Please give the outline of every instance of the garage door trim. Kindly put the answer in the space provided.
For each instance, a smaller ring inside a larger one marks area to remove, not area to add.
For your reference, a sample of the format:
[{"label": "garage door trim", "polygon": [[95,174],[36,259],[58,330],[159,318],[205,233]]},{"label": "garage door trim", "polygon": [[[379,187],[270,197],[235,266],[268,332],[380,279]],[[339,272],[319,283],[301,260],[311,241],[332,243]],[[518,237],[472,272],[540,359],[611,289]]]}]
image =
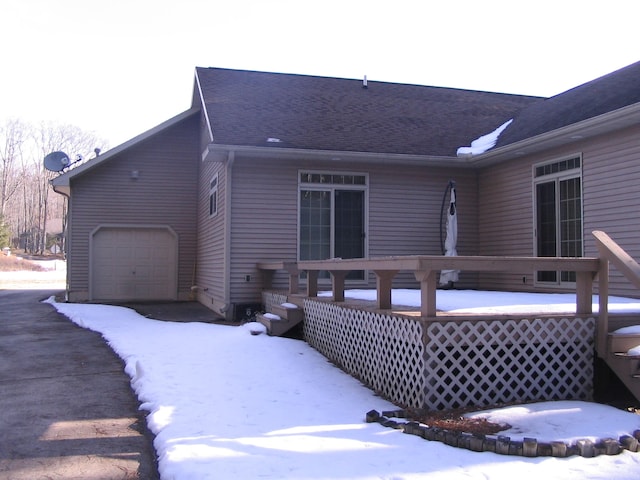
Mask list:
[{"label": "garage door trim", "polygon": [[100,224],[90,232],[89,259],[89,301],[102,300],[139,300],[135,298],[97,298],[96,293],[96,272],[97,268],[95,264],[96,260],[96,247],[94,243],[97,235],[102,231],[109,230],[134,231],[164,231],[170,236],[172,245],[169,250],[169,257],[166,262],[170,265],[170,273],[167,286],[167,294],[166,298],[156,300],[177,300],[178,261],[178,236],[174,230],[169,225],[163,224],[150,224],[142,225],[120,224]]}]

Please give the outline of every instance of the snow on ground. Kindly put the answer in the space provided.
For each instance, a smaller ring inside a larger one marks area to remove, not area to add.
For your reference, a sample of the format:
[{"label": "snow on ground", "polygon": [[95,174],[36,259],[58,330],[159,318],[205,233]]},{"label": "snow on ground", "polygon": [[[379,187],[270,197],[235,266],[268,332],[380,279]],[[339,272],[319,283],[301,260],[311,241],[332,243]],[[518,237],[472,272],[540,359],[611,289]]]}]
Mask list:
[{"label": "snow on ground", "polygon": [[[624,452],[617,456],[554,458],[550,457],[530,458],[504,456],[492,453],[474,453],[363,421],[368,410],[384,411],[397,408],[328,362],[325,358],[302,341],[258,335],[251,324],[235,327],[198,323],[173,323],[144,318],[131,309],[113,306],[57,303],[51,298],[53,306],[80,326],[100,332],[111,347],[123,358],[133,387],[145,410],[149,410],[148,423],[154,435],[162,479],[288,479],[307,480],[350,479],[354,480],[477,479],[524,479],[640,479],[640,453]],[[615,438],[640,428],[640,416],[607,406],[583,402],[547,402],[477,413],[496,421],[509,423],[513,429],[501,433],[518,440],[528,436],[540,441]],[[472,309],[471,292],[438,292],[438,299]],[[538,303],[533,295],[510,297],[529,305]],[[489,301],[491,308],[497,308],[502,301]],[[571,304],[566,297],[561,304]]]},{"label": "snow on ground", "polygon": [[63,260],[53,260],[29,261],[35,263],[43,267],[46,271],[0,271],[0,289],[11,289],[15,288],[26,289],[64,289],[66,278],[66,262]]}]

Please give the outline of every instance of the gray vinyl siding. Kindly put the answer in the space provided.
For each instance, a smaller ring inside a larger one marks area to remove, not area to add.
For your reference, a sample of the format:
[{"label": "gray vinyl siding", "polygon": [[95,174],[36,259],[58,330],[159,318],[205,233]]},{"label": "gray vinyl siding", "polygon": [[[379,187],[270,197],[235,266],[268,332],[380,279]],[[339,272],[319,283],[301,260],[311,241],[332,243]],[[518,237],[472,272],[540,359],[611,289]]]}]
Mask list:
[{"label": "gray vinyl siding", "polygon": [[[201,303],[216,310],[223,306],[227,301],[225,297],[225,286],[227,282],[225,275],[225,255],[228,249],[225,245],[226,195],[227,187],[226,164],[218,162],[204,162],[201,166],[201,172],[199,180],[198,221],[198,246],[196,276],[197,274],[198,297]],[[210,181],[218,174],[218,184],[217,215],[211,216],[209,212]]]},{"label": "gray vinyl siding", "polygon": [[205,115],[202,110],[199,115],[199,121],[200,137],[199,135],[200,143],[200,151],[204,151],[210,143],[211,141],[209,129]]},{"label": "gray vinyl siding", "polygon": [[[449,181],[454,180],[456,184],[457,197],[459,238],[457,249],[459,255],[474,255],[477,232],[477,194],[475,173],[468,170],[425,167],[395,167],[391,165],[370,167],[369,222],[369,256],[426,255],[441,255],[441,215],[443,198]],[[394,278],[394,287],[399,288],[414,288],[418,286],[413,273],[401,272]],[[472,286],[475,281],[475,274],[463,273],[458,286]],[[445,199],[445,210],[449,204],[449,195]],[[446,210],[442,226],[444,230],[446,222]],[[371,285],[375,286],[375,277],[371,276],[372,281]]]},{"label": "gray vinyl siding", "polygon": [[[640,226],[638,221],[639,213],[637,207],[640,203],[640,128],[636,127],[627,130],[512,160],[501,164],[482,169],[478,176],[479,206],[479,230],[478,255],[498,255],[529,256],[534,254],[534,220],[532,172],[533,165],[565,158],[572,155],[582,155],[583,231],[585,256],[597,256],[592,230],[602,230],[606,232],[635,258],[640,260]],[[484,289],[511,290],[535,290],[532,274],[526,275],[524,284],[521,275],[481,274],[479,287]],[[612,268],[611,273],[611,294],[639,297],[639,293]],[[623,208],[625,204],[637,206],[629,209]]]},{"label": "gray vinyl siding", "polygon": [[[531,164],[542,159],[536,159],[520,159],[498,165],[481,171],[478,176],[479,205],[478,216],[478,254],[489,256],[533,256],[533,226],[532,181]],[[533,287],[533,274],[527,275],[523,284],[521,275],[479,273],[480,288],[488,289],[525,290]]]},{"label": "gray vinyl siding", "polygon": [[[469,170],[381,165],[345,164],[333,162],[286,161],[273,159],[249,160],[236,158],[233,169],[231,240],[231,269],[230,276],[232,303],[254,302],[260,299],[261,281],[256,266],[257,261],[293,261],[297,260],[298,224],[298,172],[303,169],[331,172],[367,173],[369,177],[368,206],[368,256],[427,254],[440,255],[440,213],[444,191],[450,179],[455,179],[458,189],[459,228],[460,234],[459,253],[474,255],[477,232],[477,194],[475,173]],[[413,274],[400,273],[396,282],[396,287],[417,287]],[[286,276],[278,273],[274,287],[282,288],[286,287]],[[460,280],[475,285],[475,276],[467,275]],[[375,278],[371,274],[367,287],[375,287]],[[251,281],[245,281],[248,274]]]},{"label": "gray vinyl siding", "polygon": [[[190,292],[196,248],[196,236],[194,226],[196,217],[198,162],[197,116],[190,118],[102,163],[71,181],[70,220],[73,227],[70,231],[69,266],[69,299],[78,301],[87,300],[89,288],[89,246],[91,232],[99,225],[111,224],[139,226],[146,225],[165,225],[171,227],[178,236],[178,298],[186,298]],[[130,173],[138,170],[138,180],[133,180]]]},{"label": "gray vinyl siding", "polygon": [[[587,146],[583,158],[583,175],[585,256],[597,256],[597,252],[591,231],[603,230],[636,260],[640,260],[640,125],[611,135],[601,137]],[[610,272],[610,294],[621,295],[640,298],[640,293],[612,266]]]},{"label": "gray vinyl siding", "polygon": [[[255,264],[260,261],[297,261],[297,202],[298,188],[297,178],[299,163],[270,159],[250,160],[236,158],[231,174],[233,179],[231,207],[232,212],[231,231],[231,257],[230,282],[232,303],[259,302],[261,298],[262,281]],[[284,288],[286,279],[281,272],[275,277],[274,288]],[[246,281],[246,275],[250,275],[250,281]]]}]

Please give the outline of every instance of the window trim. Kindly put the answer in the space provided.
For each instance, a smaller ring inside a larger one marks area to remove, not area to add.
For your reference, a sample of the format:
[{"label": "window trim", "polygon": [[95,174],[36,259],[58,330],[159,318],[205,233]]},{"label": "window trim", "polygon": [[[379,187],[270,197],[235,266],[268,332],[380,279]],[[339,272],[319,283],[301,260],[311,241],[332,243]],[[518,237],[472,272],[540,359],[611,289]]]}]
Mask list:
[{"label": "window trim", "polygon": [[217,216],[219,209],[219,200],[218,196],[219,176],[216,172],[212,177],[209,183],[210,184],[209,195],[209,217],[213,217]]},{"label": "window trim", "polygon": [[[533,216],[532,220],[533,234],[532,245],[534,257],[538,255],[538,210],[537,185],[554,181],[558,187],[561,181],[579,178],[580,182],[580,210],[581,232],[581,249],[580,256],[584,256],[584,203],[583,158],[582,153],[574,153],[551,160],[532,164],[532,196]],[[561,270],[557,270],[557,281],[539,281],[537,272],[533,272],[533,282],[534,286],[549,288],[575,288],[575,282],[567,281],[562,280]],[[567,168],[563,170],[559,169],[555,172],[543,173],[539,174],[538,168],[569,163],[572,159],[577,159],[579,163],[578,167]],[[556,246],[560,248],[559,242],[560,226],[559,204],[557,195],[559,195],[559,189],[556,189],[556,227],[557,231]]]},{"label": "window trim", "polygon": [[[316,191],[330,191],[333,195],[337,190],[362,191],[364,195],[363,215],[364,233],[363,258],[368,257],[369,245],[369,175],[367,172],[339,171],[330,169],[324,170],[300,169],[297,173],[297,201],[296,258],[300,260],[300,241],[301,207],[300,194],[303,190]],[[313,175],[334,175],[342,177],[351,176],[361,178],[364,183],[343,183],[321,182],[305,182],[301,177],[306,174]],[[334,224],[335,206],[332,199],[331,212],[331,255],[333,256],[335,247],[334,240]],[[356,280],[347,280],[348,283],[359,285],[367,284],[369,275],[368,271],[364,271],[364,279]],[[323,279],[319,279],[319,283],[325,283]]]}]

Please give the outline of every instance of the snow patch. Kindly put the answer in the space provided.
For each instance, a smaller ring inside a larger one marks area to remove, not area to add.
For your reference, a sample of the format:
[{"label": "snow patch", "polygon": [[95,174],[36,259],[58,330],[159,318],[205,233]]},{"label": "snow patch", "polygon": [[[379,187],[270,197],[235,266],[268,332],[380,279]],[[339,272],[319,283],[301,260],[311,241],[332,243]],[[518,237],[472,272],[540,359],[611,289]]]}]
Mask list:
[{"label": "snow patch", "polygon": [[259,335],[265,333],[267,333],[267,328],[262,324],[258,322],[249,322],[245,324],[242,326],[252,334],[250,335]]},{"label": "snow patch", "polygon": [[619,328],[612,333],[617,334],[639,334],[640,336],[640,325],[632,325],[634,326],[630,326]]},{"label": "snow patch", "polygon": [[481,154],[494,147],[500,135],[509,125],[514,119],[510,119],[491,133],[484,135],[473,141],[469,147],[460,147],[457,151],[457,156],[465,156]]},{"label": "snow patch", "polygon": [[632,348],[627,351],[627,354],[631,356],[640,356],[640,345],[638,345]]}]

